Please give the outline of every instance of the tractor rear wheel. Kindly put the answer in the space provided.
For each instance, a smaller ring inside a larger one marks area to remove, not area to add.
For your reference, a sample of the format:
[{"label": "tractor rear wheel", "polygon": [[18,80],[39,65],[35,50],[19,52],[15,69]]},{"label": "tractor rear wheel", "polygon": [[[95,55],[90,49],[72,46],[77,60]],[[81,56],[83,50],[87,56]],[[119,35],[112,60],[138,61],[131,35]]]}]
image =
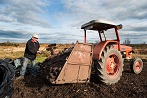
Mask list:
[{"label": "tractor rear wheel", "polygon": [[135,58],[137,59],[133,59],[132,63],[131,61],[131,66],[130,67],[132,72],[136,73],[137,74],[138,74],[142,71],[143,67],[143,61],[139,58]]},{"label": "tractor rear wheel", "polygon": [[100,80],[101,81],[106,84],[110,85],[116,83],[120,80],[120,78],[122,75],[123,68],[124,64],[123,63],[123,59],[121,53],[116,49],[115,49],[111,46],[107,46],[102,52],[102,54],[100,60],[96,60],[94,61],[96,69],[96,72]]}]

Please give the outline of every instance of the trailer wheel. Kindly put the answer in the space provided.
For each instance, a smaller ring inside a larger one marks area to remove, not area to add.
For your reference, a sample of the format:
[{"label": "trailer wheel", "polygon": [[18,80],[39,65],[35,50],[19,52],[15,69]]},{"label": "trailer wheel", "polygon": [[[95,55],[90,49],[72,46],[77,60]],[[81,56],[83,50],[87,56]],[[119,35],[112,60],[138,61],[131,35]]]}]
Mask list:
[{"label": "trailer wheel", "polygon": [[143,61],[139,58],[134,59],[132,60],[130,68],[132,69],[130,70],[136,74],[138,74],[142,71],[143,67]]},{"label": "trailer wheel", "polygon": [[102,52],[102,54],[100,60],[95,60],[95,62],[96,72],[100,80],[101,81],[106,84],[110,85],[116,83],[120,80],[120,78],[122,75],[123,68],[124,64],[123,63],[123,59],[121,53],[117,50],[115,49],[111,46],[107,46]]}]

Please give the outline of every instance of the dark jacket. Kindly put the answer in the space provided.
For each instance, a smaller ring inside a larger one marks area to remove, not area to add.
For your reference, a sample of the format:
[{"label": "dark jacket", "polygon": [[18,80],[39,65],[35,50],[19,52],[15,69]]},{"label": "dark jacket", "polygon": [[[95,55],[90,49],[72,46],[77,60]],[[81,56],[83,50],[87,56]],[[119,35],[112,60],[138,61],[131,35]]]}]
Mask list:
[{"label": "dark jacket", "polygon": [[37,51],[39,50],[40,46],[39,42],[38,41],[36,42],[32,42],[32,39],[28,40],[28,42],[26,44],[26,46],[24,56],[25,57],[31,60],[35,60],[36,58]]}]

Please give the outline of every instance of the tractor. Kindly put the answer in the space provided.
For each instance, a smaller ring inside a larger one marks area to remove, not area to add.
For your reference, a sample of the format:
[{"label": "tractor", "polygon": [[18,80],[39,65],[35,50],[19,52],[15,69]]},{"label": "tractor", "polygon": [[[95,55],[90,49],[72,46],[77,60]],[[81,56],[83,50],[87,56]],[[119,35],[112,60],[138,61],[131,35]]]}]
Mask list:
[{"label": "tractor", "polygon": [[[98,32],[100,38],[100,42],[94,47],[93,52],[93,58],[94,64],[96,71],[97,74],[100,80],[104,83],[109,84],[113,84],[118,82],[119,81],[123,71],[124,61],[124,59],[132,59],[132,47],[123,45],[120,45],[120,37],[118,31],[118,30],[122,28],[122,25],[117,25],[114,23],[108,21],[102,20],[94,20],[82,25],[82,27],[80,28],[84,29],[85,34],[84,32],[85,38],[84,36],[84,41],[86,44],[86,30],[94,30]],[[141,59],[139,58],[135,58],[137,59],[133,59],[131,63],[131,69],[134,73],[139,74],[141,71],[143,67],[143,63]],[[114,34],[113,37],[115,39],[111,40],[107,40],[106,38],[105,31],[107,34],[107,30],[110,30],[108,29],[112,29],[115,31],[113,32],[114,33],[108,32],[109,33],[108,37],[109,36],[112,34]],[[103,38],[102,36],[103,34]]]},{"label": "tractor", "polygon": [[[132,56],[132,47],[123,45],[120,45],[120,37],[118,31],[118,30],[122,28],[122,25],[117,25],[114,23],[109,21],[101,20],[93,20],[89,22],[82,25],[81,27],[84,31],[84,43],[80,43],[77,41],[71,52],[67,58],[66,57],[66,61],[62,67],[58,68],[57,69],[58,66],[55,67],[57,68],[53,68],[55,63],[51,65],[50,69],[47,69],[48,65],[41,66],[42,71],[40,72],[44,78],[45,77],[48,80],[53,84],[77,83],[82,83],[89,82],[90,80],[92,66],[94,66],[95,71],[101,82],[106,84],[109,85],[117,83],[122,75],[124,63],[124,59],[129,59],[132,61],[130,69],[135,73],[138,74],[142,71],[143,65],[143,61],[139,58],[133,59]],[[100,42],[95,45],[88,43],[87,42],[86,38],[87,30],[91,30],[96,31],[99,36],[100,40]],[[59,56],[61,57],[55,59],[59,60],[60,58],[61,60],[62,55]],[[49,75],[44,76],[47,72]],[[115,39],[109,39],[113,37]],[[67,50],[65,53],[69,51]]]}]

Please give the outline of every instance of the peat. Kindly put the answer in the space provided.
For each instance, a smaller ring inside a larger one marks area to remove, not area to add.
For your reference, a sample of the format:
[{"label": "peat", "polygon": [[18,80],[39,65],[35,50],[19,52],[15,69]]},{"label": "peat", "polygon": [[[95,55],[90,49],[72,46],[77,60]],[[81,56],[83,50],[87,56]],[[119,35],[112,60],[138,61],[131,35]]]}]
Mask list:
[{"label": "peat", "polygon": [[25,80],[20,80],[14,81],[14,89],[15,91],[13,96],[11,97],[14,98],[96,98],[94,97],[99,98],[146,98],[147,94],[147,60],[143,60],[144,64],[144,66],[142,72],[139,74],[135,74],[131,72],[128,61],[124,63],[124,69],[123,74],[119,82],[114,85],[105,85],[99,82],[96,77],[94,73],[94,71],[92,68],[91,81],[90,83],[76,84],[71,84],[55,85],[48,83],[50,82],[38,75],[36,77],[32,77],[28,75],[25,76]]}]

